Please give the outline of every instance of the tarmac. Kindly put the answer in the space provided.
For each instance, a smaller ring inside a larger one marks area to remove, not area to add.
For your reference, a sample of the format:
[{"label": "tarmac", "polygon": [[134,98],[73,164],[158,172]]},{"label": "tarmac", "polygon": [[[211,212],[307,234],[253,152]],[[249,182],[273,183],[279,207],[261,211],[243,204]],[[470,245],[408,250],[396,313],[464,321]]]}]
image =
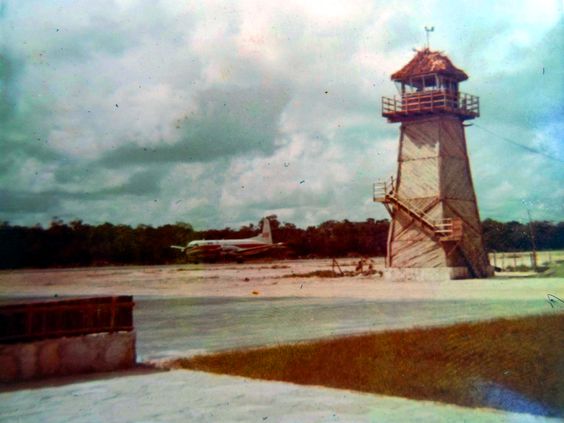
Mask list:
[{"label": "tarmac", "polygon": [[[135,322],[137,333],[138,361],[153,362],[170,358],[226,349],[297,341],[363,332],[446,324],[455,322],[531,314],[562,312],[546,300],[547,293],[563,298],[564,279],[525,278],[417,283],[386,282],[375,276],[363,276],[329,279],[301,276],[311,271],[330,268],[330,262],[318,260],[259,264],[199,266],[171,266],[0,272],[0,302],[9,302],[28,298],[74,295],[136,294]],[[559,421],[543,417],[488,409],[473,409],[446,404],[278,382],[256,380],[184,370],[158,371],[142,368],[124,372],[88,375],[0,386],[0,422],[7,422],[224,422],[336,422],[475,421],[498,422]],[[341,264],[346,269],[355,265],[350,261]]]},{"label": "tarmac", "polygon": [[163,372],[137,371],[59,380],[52,386],[45,382],[25,384],[7,392],[0,393],[0,422],[42,422],[46,423],[87,422],[260,422],[403,422],[555,422],[560,420],[524,414],[511,413],[490,409],[474,409],[426,401],[421,401],[318,387],[293,385],[287,383],[251,380],[243,378],[183,370]]}]

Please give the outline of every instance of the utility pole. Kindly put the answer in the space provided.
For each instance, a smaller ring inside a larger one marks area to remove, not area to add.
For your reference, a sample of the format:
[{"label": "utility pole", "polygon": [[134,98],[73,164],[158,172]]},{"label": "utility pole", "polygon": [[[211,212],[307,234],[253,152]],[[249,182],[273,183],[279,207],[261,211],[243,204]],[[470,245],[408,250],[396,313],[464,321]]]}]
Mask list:
[{"label": "utility pole", "polygon": [[534,230],[531,217],[530,211],[527,207],[527,211],[529,222],[529,229],[531,241],[532,249],[532,263],[534,271],[537,271],[537,259],[536,248]]}]

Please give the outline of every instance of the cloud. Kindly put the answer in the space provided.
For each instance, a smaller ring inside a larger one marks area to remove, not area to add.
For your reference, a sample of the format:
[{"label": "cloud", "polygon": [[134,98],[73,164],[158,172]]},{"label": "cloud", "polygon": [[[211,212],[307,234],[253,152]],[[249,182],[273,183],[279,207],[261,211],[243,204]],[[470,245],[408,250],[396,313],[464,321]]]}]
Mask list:
[{"label": "cloud", "polygon": [[[102,200],[110,200],[116,197],[122,198],[141,197],[156,197],[160,189],[160,184],[164,175],[161,169],[150,169],[136,172],[123,182],[113,186],[95,189],[90,191],[83,189],[78,190],[62,189],[49,189],[37,191],[19,191],[7,189],[0,190],[0,215],[5,215],[11,213],[23,214],[48,213],[60,210],[63,201],[79,202],[84,208],[90,202]],[[57,216],[64,216],[64,213]]]},{"label": "cloud", "polygon": [[535,218],[562,219],[562,172],[560,163],[531,151],[535,150],[562,159],[564,97],[562,60],[563,20],[557,2],[509,2],[392,1],[266,2],[250,1],[232,2],[118,1],[104,0],[97,2],[4,2],[0,46],[0,164],[1,218],[20,223],[48,222],[53,215],[99,222],[162,224],[182,220],[203,228],[255,222],[267,212],[304,226],[332,218],[357,220],[386,217],[383,207],[371,202],[371,182],[395,173],[399,130],[381,117],[380,96],[395,94],[389,75],[408,61],[424,41],[423,25],[435,25],[430,46],[444,51],[471,76],[461,89],[481,97],[482,117],[467,132],[471,163],[482,215],[502,220],[522,219],[522,201],[529,201]]},{"label": "cloud", "polygon": [[0,190],[0,213],[36,213],[40,212],[42,213],[56,210],[60,203],[60,199],[48,192],[42,193],[16,192],[5,190]]},{"label": "cloud", "polygon": [[[564,50],[564,17],[539,40],[525,47],[513,45],[509,46],[509,52],[503,52],[508,57],[506,61],[508,65],[494,73],[486,73],[481,76],[481,85],[487,85],[491,89],[482,89],[482,108],[487,119],[535,131],[538,128],[559,121],[564,112],[564,78],[562,78],[562,59],[553,52]],[[503,107],[499,107],[499,98],[505,99]]]},{"label": "cloud", "polygon": [[2,81],[2,90],[0,98],[0,122],[6,122],[11,117],[12,111],[12,105],[17,95],[15,81],[18,71],[17,69],[18,65],[13,59],[8,56],[10,54],[5,50],[0,52],[0,81]]},{"label": "cloud", "polygon": [[288,94],[279,86],[221,89],[211,89],[198,93],[196,111],[174,122],[169,122],[178,129],[177,141],[171,144],[165,143],[151,147],[140,146],[133,143],[124,145],[103,155],[99,162],[100,166],[117,167],[134,164],[140,164],[203,161],[211,161],[222,157],[250,153],[268,154],[274,151],[278,133],[278,124],[282,112],[288,100]]}]

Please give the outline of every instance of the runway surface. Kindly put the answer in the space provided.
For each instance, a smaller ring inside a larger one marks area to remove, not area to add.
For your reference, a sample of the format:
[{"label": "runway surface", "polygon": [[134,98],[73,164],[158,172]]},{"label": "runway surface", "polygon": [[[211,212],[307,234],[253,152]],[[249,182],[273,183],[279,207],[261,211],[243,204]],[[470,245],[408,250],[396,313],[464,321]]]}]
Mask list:
[{"label": "runway surface", "polygon": [[143,297],[137,299],[134,314],[137,337],[138,358],[148,360],[192,355],[198,353],[319,338],[371,331],[410,328],[416,326],[442,325],[457,322],[548,312],[552,311],[550,306],[544,299],[534,300],[509,300],[407,301],[401,302],[330,298],[165,298]]}]

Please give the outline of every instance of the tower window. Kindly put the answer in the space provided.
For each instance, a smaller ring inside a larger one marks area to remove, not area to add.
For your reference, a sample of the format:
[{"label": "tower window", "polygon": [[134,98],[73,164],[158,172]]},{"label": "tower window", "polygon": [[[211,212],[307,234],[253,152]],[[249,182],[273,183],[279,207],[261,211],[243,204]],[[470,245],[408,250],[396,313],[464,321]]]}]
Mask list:
[{"label": "tower window", "polygon": [[453,92],[457,92],[458,90],[458,82],[450,78],[449,78],[442,76],[440,78],[440,90],[445,91]]},{"label": "tower window", "polygon": [[424,86],[424,91],[433,91],[437,89],[437,76],[435,75],[428,75],[423,78]]}]

